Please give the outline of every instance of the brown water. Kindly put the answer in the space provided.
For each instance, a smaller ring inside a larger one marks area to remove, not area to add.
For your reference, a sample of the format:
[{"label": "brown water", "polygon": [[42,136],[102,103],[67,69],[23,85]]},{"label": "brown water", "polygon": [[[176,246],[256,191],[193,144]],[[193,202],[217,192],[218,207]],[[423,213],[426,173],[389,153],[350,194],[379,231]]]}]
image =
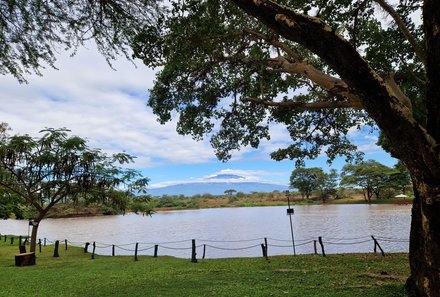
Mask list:
[{"label": "brown water", "polygon": [[[48,242],[67,239],[72,244],[81,246],[86,242],[96,242],[97,254],[111,254],[111,245],[116,244],[116,254],[133,254],[135,243],[139,242],[139,254],[152,255],[154,243],[159,245],[158,254],[190,258],[191,239],[196,239],[198,257],[202,256],[204,243],[206,246],[206,258],[260,256],[263,239],[268,237],[269,255],[293,253],[290,224],[285,207],[253,207],[251,208],[229,208],[160,212],[149,218],[133,214],[113,216],[60,219],[46,219],[40,225],[38,238],[47,238]],[[408,250],[408,242],[410,223],[410,206],[390,205],[316,205],[312,206],[294,206],[295,213],[292,217],[296,253],[313,253],[313,242],[321,235],[327,253],[372,252],[374,244],[371,235],[377,238],[385,252],[403,252]],[[0,224],[0,234],[28,234],[28,221],[2,220]]]}]

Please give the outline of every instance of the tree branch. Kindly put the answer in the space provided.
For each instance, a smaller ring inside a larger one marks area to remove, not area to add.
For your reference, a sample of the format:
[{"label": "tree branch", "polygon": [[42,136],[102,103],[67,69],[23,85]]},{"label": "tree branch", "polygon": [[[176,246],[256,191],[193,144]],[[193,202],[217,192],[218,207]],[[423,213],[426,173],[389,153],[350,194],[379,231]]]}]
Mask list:
[{"label": "tree branch", "polygon": [[420,46],[417,40],[411,33],[400,16],[394,8],[385,1],[387,0],[373,0],[393,18],[396,24],[401,32],[411,45],[413,49],[417,56],[425,66],[427,62],[425,50]]},{"label": "tree branch", "polygon": [[[234,3],[247,13],[255,17],[261,22],[286,39],[296,42],[304,46],[317,55],[340,76],[343,81],[358,95],[365,109],[376,123],[399,154],[397,156],[412,168],[423,174],[425,178],[430,179],[440,175],[440,164],[437,154],[432,150],[426,149],[433,146],[435,141],[423,126],[414,119],[412,112],[405,104],[398,94],[372,68],[350,43],[338,34],[320,19],[297,13],[294,10],[270,0],[233,0]],[[436,40],[440,41],[440,33],[437,26]],[[425,0],[434,6],[437,0]]]},{"label": "tree branch", "polygon": [[332,102],[328,101],[324,102],[323,101],[317,102],[300,102],[288,101],[276,102],[268,100],[261,99],[255,98],[242,98],[241,101],[245,103],[252,103],[266,106],[275,107],[282,107],[294,110],[301,111],[318,111],[326,109],[337,109],[344,108],[363,109],[362,105],[358,102],[340,101],[336,101]]}]

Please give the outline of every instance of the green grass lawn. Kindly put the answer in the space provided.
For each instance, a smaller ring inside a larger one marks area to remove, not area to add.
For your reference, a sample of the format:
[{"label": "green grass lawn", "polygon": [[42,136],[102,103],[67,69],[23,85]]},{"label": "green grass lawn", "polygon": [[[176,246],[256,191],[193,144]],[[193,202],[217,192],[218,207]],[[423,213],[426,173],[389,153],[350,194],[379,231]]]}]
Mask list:
[{"label": "green grass lawn", "polygon": [[90,254],[84,254],[83,249],[71,247],[66,251],[63,244],[60,245],[60,258],[53,258],[53,246],[44,246],[41,255],[37,250],[37,265],[25,267],[14,267],[14,254],[18,252],[17,245],[11,246],[9,240],[5,243],[2,236],[0,243],[0,296],[131,296],[250,296],[338,296],[387,297],[405,296],[403,284],[409,272],[407,254],[391,254],[384,257],[373,254],[351,254],[320,256],[310,255],[269,257],[269,262],[262,258],[207,259],[192,263],[187,259],[141,256],[136,263],[133,257],[125,256],[113,257],[97,255],[93,261]]}]

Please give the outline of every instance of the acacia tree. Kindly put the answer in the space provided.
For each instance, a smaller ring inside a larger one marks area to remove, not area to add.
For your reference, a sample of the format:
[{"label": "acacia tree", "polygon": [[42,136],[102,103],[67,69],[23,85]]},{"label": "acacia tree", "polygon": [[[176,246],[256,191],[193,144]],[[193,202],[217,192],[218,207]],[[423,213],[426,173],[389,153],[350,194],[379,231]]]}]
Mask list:
[{"label": "acacia tree", "polygon": [[408,187],[411,183],[410,175],[407,168],[406,167],[403,163],[399,161],[400,162],[396,163],[390,176],[390,182],[392,187],[398,190],[403,194],[405,194],[407,190]]},{"label": "acacia tree", "polygon": [[337,191],[338,182],[338,178],[339,176],[336,169],[331,169],[329,173],[323,172],[322,170],[318,176],[317,183],[317,188],[319,189],[320,193],[321,199],[324,203],[329,199],[331,195],[335,195]]},{"label": "acacia tree", "polygon": [[294,169],[290,177],[290,188],[296,188],[300,192],[303,199],[309,199],[312,193],[312,191],[318,189],[320,182],[321,178],[324,174],[321,168],[314,167],[312,168],[305,168],[302,167]]},{"label": "acacia tree", "polygon": [[406,284],[411,296],[438,296],[440,289],[440,147],[440,47],[440,7],[437,0],[419,0],[399,1],[394,7],[385,0],[322,1],[318,0],[214,0],[194,1],[174,1],[160,26],[146,26],[133,45],[136,56],[149,66],[163,66],[150,95],[149,104],[162,123],[169,121],[175,111],[179,112],[178,133],[191,134],[197,139],[208,133],[213,135],[211,141],[220,159],[228,159],[232,150],[248,145],[258,147],[261,138],[269,138],[269,124],[273,122],[286,125],[292,139],[292,144],[273,153],[272,157],[277,160],[287,158],[300,160],[304,157],[317,157],[322,150],[332,159],[338,155],[349,155],[354,148],[345,137],[349,128],[367,125],[379,127],[393,154],[404,163],[410,172],[414,186],[415,198],[413,203],[410,242],[410,261],[411,275]]},{"label": "acacia tree", "polygon": [[49,129],[41,131],[45,134],[40,138],[33,138],[28,135],[16,135],[8,137],[0,146],[0,187],[15,195],[24,203],[35,209],[30,245],[30,251],[35,251],[38,227],[41,221],[53,206],[65,199],[72,199],[79,195],[83,195],[85,199],[104,201],[111,198],[116,189],[125,191],[129,193],[144,193],[149,179],[141,177],[140,173],[134,170],[122,168],[115,165],[133,161],[133,157],[125,153],[121,153],[109,156],[97,150],[89,148],[85,140],[76,136],[69,136],[66,129]]},{"label": "acacia tree", "polygon": [[223,192],[228,196],[232,196],[234,193],[238,192],[234,189],[228,189]]},{"label": "acacia tree", "polygon": [[390,182],[391,168],[388,167],[376,161],[372,160],[367,161],[354,164],[348,164],[343,167],[342,174],[342,179],[341,184],[345,185],[361,187],[364,195],[364,199],[369,203],[371,203],[371,199],[374,194],[378,200],[381,193],[381,191],[384,187],[388,187],[392,184]]}]

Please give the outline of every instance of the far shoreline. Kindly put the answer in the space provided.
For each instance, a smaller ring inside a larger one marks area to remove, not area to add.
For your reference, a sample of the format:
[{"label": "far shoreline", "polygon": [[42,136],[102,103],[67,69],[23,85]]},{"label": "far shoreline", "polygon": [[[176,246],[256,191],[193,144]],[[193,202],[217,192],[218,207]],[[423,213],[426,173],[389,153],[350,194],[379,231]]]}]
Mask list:
[{"label": "far shoreline", "polygon": [[[291,203],[292,207],[296,206],[313,205],[341,205],[364,204],[368,205],[389,204],[398,206],[411,205],[413,200],[410,198],[404,199],[398,198],[400,199],[392,198],[388,199],[372,200],[371,203],[367,203],[364,199],[354,198],[345,198],[343,199],[332,199],[325,202],[313,200],[296,201]],[[260,201],[255,201],[255,203],[229,203],[213,205],[211,204],[204,205],[200,207],[158,207],[154,208],[154,212],[164,212],[175,211],[194,210],[209,209],[228,208],[259,207],[288,206],[286,202],[278,202],[264,203]],[[95,217],[113,215],[121,215],[135,212],[128,211],[124,213],[101,213],[97,211],[90,212],[90,208],[75,208],[76,212],[64,213],[58,213],[60,214],[53,213],[47,217],[51,219],[66,218]],[[215,200],[219,198],[211,198]]]}]

